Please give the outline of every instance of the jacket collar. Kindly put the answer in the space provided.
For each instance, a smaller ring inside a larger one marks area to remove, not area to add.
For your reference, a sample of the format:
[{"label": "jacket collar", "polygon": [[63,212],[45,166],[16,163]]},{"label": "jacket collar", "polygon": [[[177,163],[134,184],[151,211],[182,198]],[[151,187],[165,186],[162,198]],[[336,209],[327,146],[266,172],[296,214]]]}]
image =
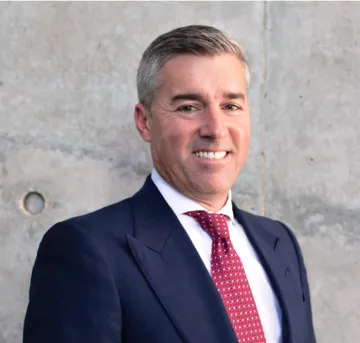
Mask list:
[{"label": "jacket collar", "polygon": [[134,222],[134,236],[127,235],[128,244],[135,260],[165,309],[177,328],[184,341],[190,343],[206,342],[211,343],[225,342],[230,343],[238,343],[219,293],[216,288],[211,277],[186,232],[171,209],[149,177],[140,191],[131,199]]}]

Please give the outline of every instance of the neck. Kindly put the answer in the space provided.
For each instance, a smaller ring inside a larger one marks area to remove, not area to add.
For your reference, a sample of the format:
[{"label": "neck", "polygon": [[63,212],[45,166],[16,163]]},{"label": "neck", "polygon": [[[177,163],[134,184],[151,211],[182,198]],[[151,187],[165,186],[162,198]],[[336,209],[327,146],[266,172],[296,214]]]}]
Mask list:
[{"label": "neck", "polygon": [[193,200],[206,209],[211,212],[216,212],[218,211],[225,206],[226,202],[228,198],[228,194],[222,196],[212,197],[214,198],[204,199],[199,197],[195,197],[187,194],[183,194]]}]

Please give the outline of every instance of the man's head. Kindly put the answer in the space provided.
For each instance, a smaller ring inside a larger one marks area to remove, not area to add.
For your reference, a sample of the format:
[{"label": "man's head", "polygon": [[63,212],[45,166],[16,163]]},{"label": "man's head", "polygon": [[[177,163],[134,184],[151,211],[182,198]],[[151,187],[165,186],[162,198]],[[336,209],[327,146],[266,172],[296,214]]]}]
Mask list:
[{"label": "man's head", "polygon": [[250,76],[243,50],[235,41],[217,29],[206,26],[187,26],[170,31],[154,40],[144,53],[138,71],[137,79],[139,102],[135,108],[135,119],[137,128],[143,139],[151,144],[152,156],[155,168],[168,183],[187,196],[201,203],[207,208],[216,210],[224,204],[228,192],[242,168],[247,155],[250,137],[250,120],[247,90]]}]

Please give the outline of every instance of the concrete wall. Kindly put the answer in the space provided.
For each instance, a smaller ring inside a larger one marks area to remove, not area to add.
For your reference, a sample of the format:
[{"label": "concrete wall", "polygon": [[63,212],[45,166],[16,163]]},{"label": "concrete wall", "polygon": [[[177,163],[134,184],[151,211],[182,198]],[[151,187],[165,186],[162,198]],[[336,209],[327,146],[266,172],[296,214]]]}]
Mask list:
[{"label": "concrete wall", "polygon": [[[359,95],[360,83],[360,3],[246,2],[74,3],[22,3],[0,2],[0,343],[15,343],[21,341],[23,318],[27,303],[30,273],[39,241],[46,230],[56,221],[95,209],[128,196],[139,188],[152,166],[147,147],[139,139],[134,129],[132,114],[136,99],[135,72],[142,52],[157,35],[178,26],[195,23],[210,24],[225,30],[238,39],[248,52],[253,74],[251,89],[253,131],[251,152],[246,166],[233,190],[238,204],[245,209],[283,220],[291,226],[297,234],[307,262],[312,294],[315,325],[319,342],[357,343],[360,332],[359,260],[360,256],[360,135]],[[45,197],[45,210],[39,215],[29,215],[23,210],[22,199],[30,191],[37,191]]]}]

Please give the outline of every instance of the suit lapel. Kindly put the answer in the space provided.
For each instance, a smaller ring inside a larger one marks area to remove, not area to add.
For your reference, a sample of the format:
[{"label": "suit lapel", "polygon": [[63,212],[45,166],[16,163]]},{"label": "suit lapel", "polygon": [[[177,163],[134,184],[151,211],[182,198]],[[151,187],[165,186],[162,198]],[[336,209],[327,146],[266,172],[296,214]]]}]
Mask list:
[{"label": "suit lapel", "polygon": [[299,295],[297,291],[297,286],[290,268],[287,264],[286,256],[280,253],[280,248],[282,243],[279,237],[275,236],[266,228],[261,225],[259,221],[255,220],[256,217],[240,210],[234,205],[233,207],[235,216],[244,229],[250,241],[257,252],[262,264],[266,271],[283,312],[283,339],[284,343],[296,342],[294,341],[296,327],[299,327],[296,322],[296,309],[299,305]]},{"label": "suit lapel", "polygon": [[135,227],[135,235],[127,237],[132,254],[155,293],[185,342],[192,343],[204,342],[211,343],[225,342],[230,343],[237,342],[235,335],[219,294],[211,278],[202,261],[186,232],[149,177],[144,186],[132,199],[132,205]]}]

